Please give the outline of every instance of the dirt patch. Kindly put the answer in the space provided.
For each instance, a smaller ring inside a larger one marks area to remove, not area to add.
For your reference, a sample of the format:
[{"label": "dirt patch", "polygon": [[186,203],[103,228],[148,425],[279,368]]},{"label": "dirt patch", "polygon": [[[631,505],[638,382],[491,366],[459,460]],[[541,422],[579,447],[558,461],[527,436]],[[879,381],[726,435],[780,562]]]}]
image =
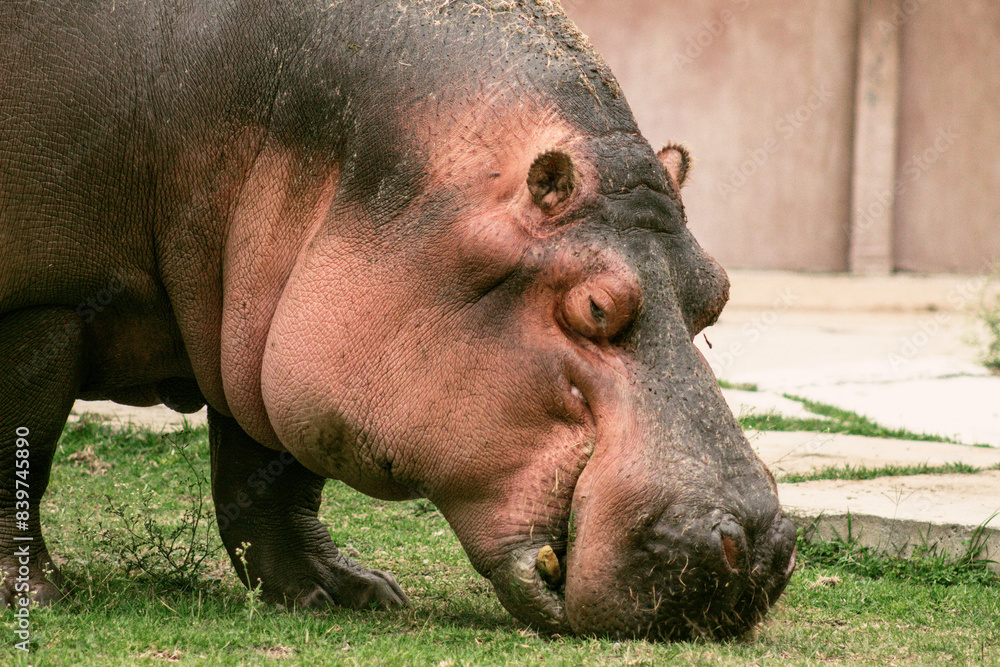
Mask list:
[{"label": "dirt patch", "polygon": [[112,464],[101,459],[96,454],[92,445],[88,445],[84,450],[68,455],[67,460],[77,465],[81,464],[86,465],[91,475],[102,475],[108,471],[112,466]]}]

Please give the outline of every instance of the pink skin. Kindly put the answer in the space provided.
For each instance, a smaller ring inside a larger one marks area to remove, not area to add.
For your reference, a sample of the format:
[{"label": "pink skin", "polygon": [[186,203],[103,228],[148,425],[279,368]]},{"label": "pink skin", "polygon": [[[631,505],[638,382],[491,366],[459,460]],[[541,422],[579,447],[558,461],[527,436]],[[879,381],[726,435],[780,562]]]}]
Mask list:
[{"label": "pink skin", "polygon": [[229,343],[221,348],[222,379],[228,406],[245,431],[261,444],[277,450],[283,447],[268,418],[261,393],[260,371],[263,361],[266,338],[288,277],[326,217],[337,188],[338,170],[323,169],[309,174],[293,155],[268,147],[261,152],[244,188],[246,194],[235,210],[223,257],[225,282],[221,337]]}]

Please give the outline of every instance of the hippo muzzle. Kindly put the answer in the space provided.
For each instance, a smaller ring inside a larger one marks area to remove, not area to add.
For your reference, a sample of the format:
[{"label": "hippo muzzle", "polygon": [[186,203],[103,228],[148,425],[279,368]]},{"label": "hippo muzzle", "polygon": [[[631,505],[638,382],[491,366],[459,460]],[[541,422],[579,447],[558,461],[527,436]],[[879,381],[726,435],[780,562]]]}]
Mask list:
[{"label": "hippo muzzle", "polygon": [[[759,622],[784,589],[795,567],[795,528],[779,511],[761,531],[748,533],[733,516],[717,510],[699,519],[686,521],[676,516],[666,517],[636,532],[640,534],[633,544],[623,545],[629,552],[616,562],[585,569],[572,551],[559,558],[555,579],[540,554],[552,548],[545,544],[533,554],[527,549],[518,552],[508,569],[492,578],[500,599],[509,611],[532,625],[546,631],[673,640],[695,638],[723,639],[741,635]],[[570,571],[562,572],[561,563],[566,561]]]}]

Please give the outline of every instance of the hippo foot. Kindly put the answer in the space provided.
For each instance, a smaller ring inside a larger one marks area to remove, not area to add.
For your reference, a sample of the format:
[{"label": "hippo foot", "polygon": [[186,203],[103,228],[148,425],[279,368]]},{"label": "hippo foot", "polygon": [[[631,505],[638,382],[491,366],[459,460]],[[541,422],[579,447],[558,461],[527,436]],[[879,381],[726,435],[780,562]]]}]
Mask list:
[{"label": "hippo foot", "polygon": [[259,585],[262,599],[294,608],[325,609],[335,605],[352,609],[401,607],[408,603],[406,595],[389,574],[361,566],[340,552],[333,543],[328,530],[317,518],[325,480],[304,467],[288,453],[267,449],[248,436],[233,419],[220,414],[210,407],[208,411],[213,492],[220,534],[240,579],[251,588]]},{"label": "hippo foot", "polygon": [[0,557],[0,571],[2,578],[0,585],[0,609],[23,606],[19,599],[27,597],[32,605],[48,606],[64,598],[62,576],[46,554],[44,558],[31,560],[26,564],[20,562],[24,557],[18,557],[18,548],[14,548],[14,556]]},{"label": "hippo foot", "polygon": [[[334,545],[325,527],[316,518],[307,516],[285,525],[281,534],[270,533],[267,540],[233,549],[233,563],[243,583],[249,586],[258,586],[263,600],[290,608],[325,610],[335,606],[353,609],[386,609],[402,607],[408,604],[407,596],[391,575],[383,571],[368,569],[342,554]],[[291,543],[302,544],[308,540],[308,547],[291,553],[276,548],[280,545]]]},{"label": "hippo foot", "polygon": [[272,591],[272,600],[293,607],[314,610],[325,610],[331,607],[344,607],[354,609],[387,609],[403,607],[408,604],[407,596],[391,575],[379,570],[370,570],[339,554],[335,560],[316,564],[306,580],[313,582],[311,586],[306,584],[294,592],[290,591],[277,595]]}]

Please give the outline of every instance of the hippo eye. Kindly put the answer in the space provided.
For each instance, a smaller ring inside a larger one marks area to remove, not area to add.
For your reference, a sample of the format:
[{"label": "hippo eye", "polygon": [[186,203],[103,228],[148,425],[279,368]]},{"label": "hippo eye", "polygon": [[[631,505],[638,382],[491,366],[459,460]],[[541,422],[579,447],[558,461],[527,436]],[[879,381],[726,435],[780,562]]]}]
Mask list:
[{"label": "hippo eye", "polygon": [[577,333],[596,342],[609,342],[624,330],[635,314],[637,300],[633,290],[621,281],[606,277],[575,286],[567,293],[562,304],[562,317],[565,325]]},{"label": "hippo eye", "polygon": [[591,316],[594,320],[601,328],[605,327],[607,319],[604,310],[596,303],[592,297],[590,299],[590,310]]}]

